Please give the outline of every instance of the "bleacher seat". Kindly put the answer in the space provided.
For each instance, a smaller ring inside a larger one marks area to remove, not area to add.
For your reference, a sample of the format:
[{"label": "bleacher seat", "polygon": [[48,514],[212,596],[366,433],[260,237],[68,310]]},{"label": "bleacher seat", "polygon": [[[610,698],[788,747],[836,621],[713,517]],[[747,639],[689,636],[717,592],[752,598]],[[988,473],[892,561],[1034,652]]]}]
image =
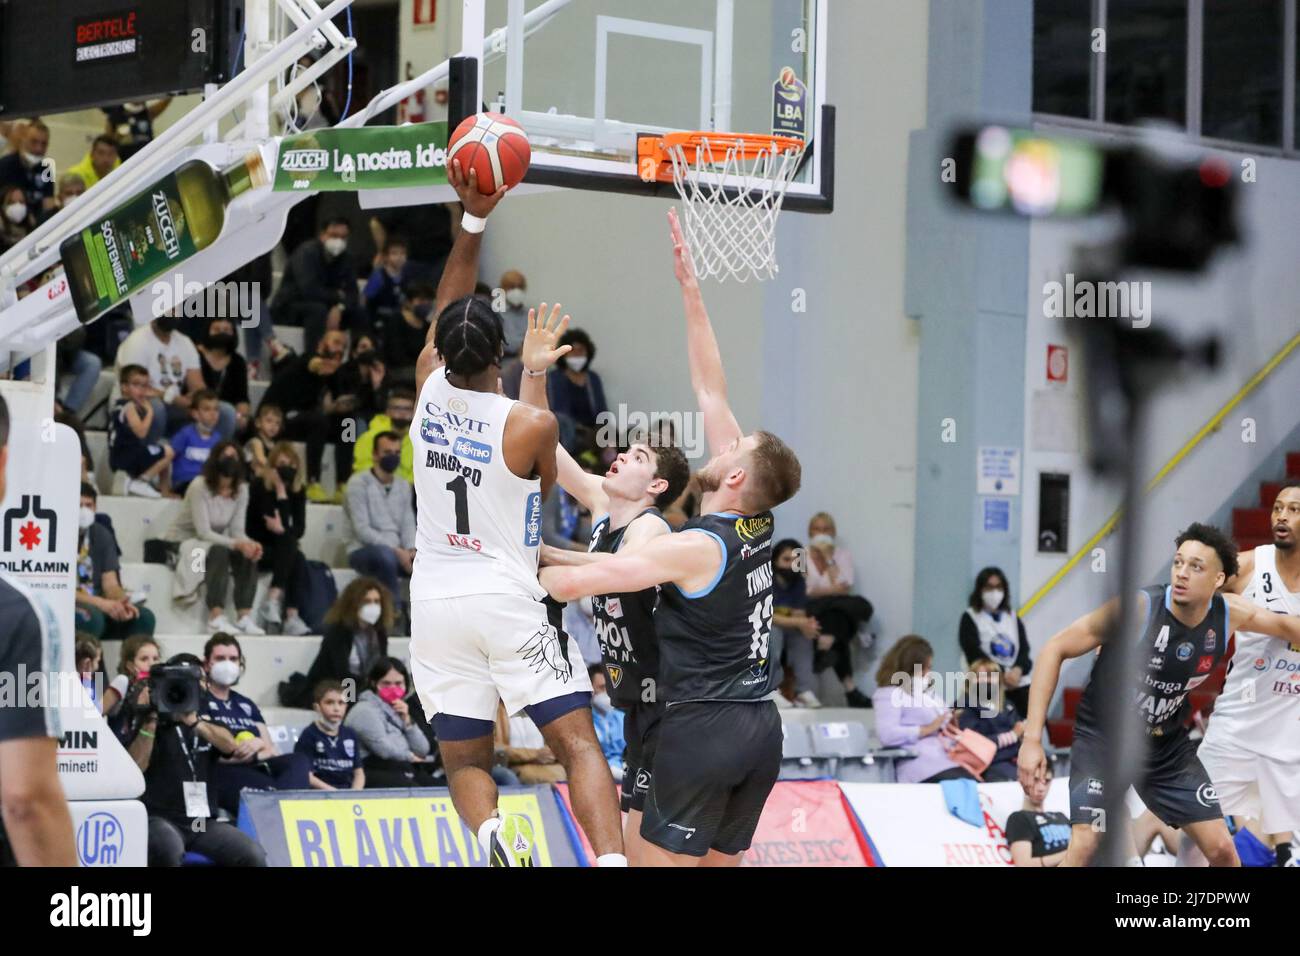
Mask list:
[{"label": "bleacher seat", "polygon": [[301,327],[274,325],[275,338],[283,345],[292,349],[299,354],[304,353],[304,332]]},{"label": "bleacher seat", "polygon": [[254,413],[261,403],[269,386],[270,382],[264,381],[249,380],[248,386],[250,401],[250,408]]},{"label": "bleacher seat", "polygon": [[829,772],[829,763],[817,754],[813,747],[808,725],[795,721],[782,720],[783,740],[780,779],[788,780],[809,779],[827,776]]},{"label": "bleacher seat", "polygon": [[88,429],[107,429],[109,410],[118,396],[118,374],[111,366],[102,370],[96,383],[92,390],[83,410],[87,413],[82,424]]}]

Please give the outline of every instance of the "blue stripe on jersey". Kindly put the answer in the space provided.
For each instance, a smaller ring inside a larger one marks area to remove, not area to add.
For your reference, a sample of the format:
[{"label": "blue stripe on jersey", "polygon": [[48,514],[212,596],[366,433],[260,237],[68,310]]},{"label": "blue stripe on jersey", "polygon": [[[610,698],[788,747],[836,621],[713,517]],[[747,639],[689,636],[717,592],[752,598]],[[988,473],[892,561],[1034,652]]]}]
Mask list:
[{"label": "blue stripe on jersey", "polygon": [[707,529],[701,528],[687,528],[681,533],[700,533],[708,535],[717,542],[721,550],[721,560],[713,580],[704,589],[694,592],[686,592],[678,589],[687,599],[698,599],[712,592],[722,577],[727,564],[727,547],[719,535]]},{"label": "blue stripe on jersey", "polygon": [[1165,585],[1165,592],[1164,605],[1166,610],[1172,612],[1171,597],[1172,588],[1171,585]]}]

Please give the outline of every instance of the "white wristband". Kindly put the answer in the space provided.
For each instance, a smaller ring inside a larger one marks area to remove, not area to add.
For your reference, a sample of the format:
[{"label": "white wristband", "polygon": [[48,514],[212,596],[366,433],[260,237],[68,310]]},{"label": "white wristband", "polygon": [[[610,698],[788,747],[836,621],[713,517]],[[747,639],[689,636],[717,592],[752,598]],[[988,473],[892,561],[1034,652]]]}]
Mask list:
[{"label": "white wristband", "polygon": [[477,234],[482,233],[485,229],[487,219],[475,216],[467,212],[463,212],[461,226],[464,231],[473,234]]}]

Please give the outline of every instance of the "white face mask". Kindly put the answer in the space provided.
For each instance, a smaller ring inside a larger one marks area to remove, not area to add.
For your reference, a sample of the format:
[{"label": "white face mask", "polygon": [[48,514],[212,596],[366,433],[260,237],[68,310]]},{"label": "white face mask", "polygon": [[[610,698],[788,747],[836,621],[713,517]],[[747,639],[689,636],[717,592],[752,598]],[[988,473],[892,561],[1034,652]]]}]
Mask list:
[{"label": "white face mask", "polygon": [[96,511],[92,508],[83,508],[79,509],[78,523],[80,529],[84,530],[89,528],[95,521],[95,517]]},{"label": "white face mask", "polygon": [[331,732],[337,732],[341,725],[342,721],[340,720],[331,720],[322,716],[318,718],[318,722],[327,730]]},{"label": "white face mask", "polygon": [[338,257],[347,249],[347,239],[336,237],[331,237],[324,240],[324,247],[328,255],[332,257]]},{"label": "white face mask", "polygon": [[43,156],[39,156],[27,151],[22,151],[22,158],[26,165],[33,166],[42,163],[44,158]]},{"label": "white face mask", "polygon": [[593,694],[592,701],[592,706],[602,713],[608,712],[611,708],[612,704],[611,699],[608,693]]},{"label": "white face mask", "polygon": [[22,223],[27,217],[28,211],[25,203],[12,203],[4,207],[4,211],[7,218],[14,223]]},{"label": "white face mask", "polygon": [[511,288],[505,292],[504,298],[508,305],[516,308],[522,306],[526,300],[526,291],[522,288]]},{"label": "white face mask", "polygon": [[584,370],[588,363],[588,358],[584,356],[580,357],[569,356],[565,358],[565,362],[568,368],[575,372],[580,372]]},{"label": "white face mask", "polygon": [[361,621],[368,625],[373,626],[380,618],[382,614],[382,607],[380,603],[372,602],[361,605],[358,614]]},{"label": "white face mask", "polygon": [[991,612],[1000,608],[1005,598],[1005,591],[998,589],[983,591],[982,600],[985,608]]},{"label": "white face mask", "polygon": [[810,546],[818,548],[832,548],[834,545],[834,536],[827,534],[820,534],[813,536],[810,540]]},{"label": "white face mask", "polygon": [[223,660],[215,663],[211,666],[209,675],[212,682],[224,687],[231,687],[238,681],[240,674],[240,666],[237,661],[229,660]]}]

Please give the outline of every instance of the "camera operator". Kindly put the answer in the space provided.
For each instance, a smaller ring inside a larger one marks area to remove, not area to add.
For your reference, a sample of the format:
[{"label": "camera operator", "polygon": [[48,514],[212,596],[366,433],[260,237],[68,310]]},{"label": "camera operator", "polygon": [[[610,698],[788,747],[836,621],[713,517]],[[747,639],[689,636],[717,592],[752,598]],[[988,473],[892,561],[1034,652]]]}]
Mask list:
[{"label": "camera operator", "polygon": [[[181,866],[186,850],[201,853],[219,866],[266,866],[265,853],[259,845],[236,827],[216,819],[216,797],[209,783],[219,756],[235,752],[235,740],[225,728],[201,717],[197,710],[200,694],[201,669],[192,663],[191,655],[178,655],[150,674],[155,688],[149,703],[139,708],[141,722],[127,749],[144,774],[146,787],[143,799],[148,815],[148,861],[150,866]],[[170,711],[172,698],[184,698],[189,709]],[[159,680],[167,680],[172,686],[158,690]]]}]

